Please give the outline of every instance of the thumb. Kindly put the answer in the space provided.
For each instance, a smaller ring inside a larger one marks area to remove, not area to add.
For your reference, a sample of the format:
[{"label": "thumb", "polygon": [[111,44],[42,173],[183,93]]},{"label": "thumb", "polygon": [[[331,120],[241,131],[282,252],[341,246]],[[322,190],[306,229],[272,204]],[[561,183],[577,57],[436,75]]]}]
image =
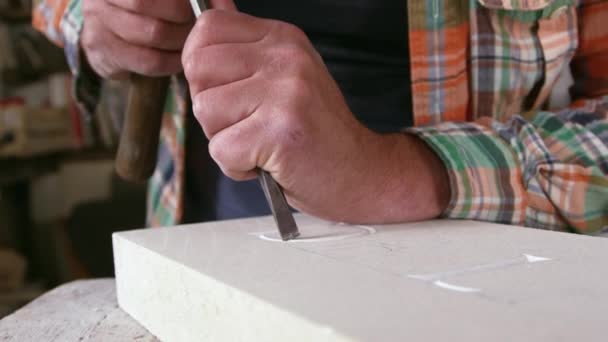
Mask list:
[{"label": "thumb", "polygon": [[232,11],[237,11],[237,8],[234,2],[234,0],[209,0],[209,2],[210,8],[223,10]]}]

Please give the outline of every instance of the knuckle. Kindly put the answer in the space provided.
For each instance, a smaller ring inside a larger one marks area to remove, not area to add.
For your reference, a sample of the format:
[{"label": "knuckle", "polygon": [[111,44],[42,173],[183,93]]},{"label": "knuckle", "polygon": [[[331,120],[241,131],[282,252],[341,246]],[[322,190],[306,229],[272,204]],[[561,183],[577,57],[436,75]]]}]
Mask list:
[{"label": "knuckle", "polygon": [[304,53],[299,53],[294,55],[289,66],[290,73],[296,80],[301,81],[307,80],[311,71],[313,70],[312,62],[308,55]]},{"label": "knuckle", "polygon": [[253,179],[256,177],[256,173],[254,172],[249,171],[249,172],[226,170],[226,175],[236,181],[245,181]]},{"label": "knuckle", "polygon": [[269,64],[272,69],[281,73],[288,73],[300,77],[304,77],[309,72],[311,65],[311,61],[306,51],[296,44],[283,44],[283,45],[272,50],[272,62]]},{"label": "knuckle", "polygon": [[148,1],[144,0],[124,0],[125,4],[128,8],[134,12],[139,13],[143,12]]},{"label": "knuckle", "polygon": [[275,54],[281,59],[290,62],[290,63],[299,62],[302,58],[303,51],[295,44],[284,44],[275,50]]},{"label": "knuckle", "polygon": [[197,81],[196,76],[196,70],[195,66],[196,64],[192,62],[192,59],[184,55],[182,55],[182,63],[184,70],[184,74],[189,83],[193,83]]},{"label": "knuckle", "polygon": [[83,1],[82,8],[82,14],[85,19],[89,17],[93,17],[103,13],[103,8],[104,8],[106,4],[101,2],[102,1],[94,0],[85,0],[87,1]]},{"label": "knuckle", "polygon": [[312,93],[312,89],[309,82],[306,74],[302,73],[296,73],[294,74],[290,74],[282,83],[281,89],[282,89],[284,98],[290,99],[289,104],[294,105],[298,103],[297,100],[301,99],[305,101],[310,100]]},{"label": "knuckle", "polygon": [[225,176],[235,181],[241,181],[241,179],[239,177],[239,173],[229,169],[225,168],[222,167],[221,169]]},{"label": "knuckle", "polygon": [[217,10],[211,9],[205,11],[201,14],[197,20],[196,26],[196,30],[198,35],[198,40],[203,44],[209,41],[210,33],[211,35],[214,29],[219,23],[219,17],[221,16],[221,12]]},{"label": "knuckle", "polygon": [[145,56],[145,58],[140,58],[139,61],[140,65],[139,66],[142,73],[147,75],[151,75],[159,73],[162,69],[165,64],[166,64],[163,58],[158,54],[152,53],[148,55],[150,56]]},{"label": "knuckle", "polygon": [[[194,54],[182,58],[182,63],[184,70],[185,75],[189,82],[196,84],[203,82],[206,78],[208,67],[209,69],[208,63],[201,63],[198,61],[203,60],[200,55]],[[206,61],[208,59],[203,59]]]},{"label": "knuckle", "polygon": [[202,64],[196,62],[200,57],[196,52],[196,51],[190,48],[182,50],[181,58],[181,62],[184,70],[185,75],[189,82],[195,81],[198,74],[198,70]]},{"label": "knuckle", "polygon": [[94,34],[95,36],[94,30],[92,33],[88,25],[85,25],[82,32],[81,43],[82,48],[86,51],[91,50],[96,45],[92,43],[95,41]]},{"label": "knuckle", "polygon": [[202,56],[203,52],[201,48],[190,43],[190,39],[182,51],[181,56],[181,61],[186,77],[190,81],[199,74],[200,67],[207,64],[201,63],[199,61],[203,60]]},{"label": "knuckle", "polygon": [[281,113],[276,121],[275,126],[276,131],[280,133],[279,137],[281,138],[284,133],[292,129],[296,120],[293,117],[292,113],[289,111],[285,111]]},{"label": "knuckle", "polygon": [[278,143],[277,146],[279,154],[282,151],[287,153],[301,147],[305,137],[305,128],[303,123],[298,114],[299,112],[292,110],[288,110],[281,113],[276,122],[274,127],[276,131],[275,137],[276,135]]},{"label": "knuckle", "polygon": [[[205,75],[205,71],[200,69],[204,69],[194,63],[189,63],[183,66],[185,75],[188,82],[190,91],[194,94],[198,94],[202,97],[208,98],[207,92],[205,92],[209,90],[209,79]],[[186,68],[190,68],[187,71]]]},{"label": "knuckle", "polygon": [[295,40],[300,42],[308,39],[307,38],[307,37],[303,30],[302,30],[298,27],[297,26],[290,23],[283,23],[281,28],[281,32],[287,36],[291,40]]},{"label": "knuckle", "polygon": [[312,63],[311,64],[312,59],[310,57],[309,53],[299,44],[291,43],[293,44],[287,44],[283,47],[285,56],[289,56],[290,60],[290,64],[294,67],[304,69],[311,67]]},{"label": "knuckle", "polygon": [[151,19],[146,25],[146,30],[145,28],[146,35],[144,39],[146,39],[148,43],[155,44],[164,42],[166,38],[166,24],[159,20],[155,19]]},{"label": "knuckle", "polygon": [[215,137],[209,141],[209,153],[212,158],[217,162],[220,167],[225,168],[226,166],[227,153],[226,144],[220,137]]},{"label": "knuckle", "polygon": [[85,20],[89,17],[93,16],[95,13],[95,8],[94,3],[95,5],[96,1],[92,1],[88,0],[90,1],[84,1],[82,5],[82,14],[85,19]]},{"label": "knuckle", "polygon": [[213,99],[207,94],[210,92],[202,91],[195,96],[193,103],[193,111],[196,117],[199,122],[203,127],[207,125],[208,121],[209,114],[211,111],[212,106],[211,106],[210,102]]},{"label": "knuckle", "polygon": [[98,75],[104,79],[111,78],[113,74],[118,71],[113,69],[106,63],[102,63],[105,59],[97,54],[89,54],[87,57],[89,63],[91,67]]},{"label": "knuckle", "polygon": [[97,25],[96,25],[94,21],[86,22],[83,27],[81,38],[81,42],[80,43],[83,49],[88,52],[97,50],[100,46],[105,40],[103,36],[102,29]]}]

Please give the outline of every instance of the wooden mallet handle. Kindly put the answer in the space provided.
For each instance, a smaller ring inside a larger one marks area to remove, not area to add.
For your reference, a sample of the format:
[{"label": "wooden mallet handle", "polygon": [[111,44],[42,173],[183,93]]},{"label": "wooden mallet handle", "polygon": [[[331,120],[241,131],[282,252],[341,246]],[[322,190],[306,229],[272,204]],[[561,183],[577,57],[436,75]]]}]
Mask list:
[{"label": "wooden mallet handle", "polygon": [[170,77],[160,77],[156,78],[132,74],[126,114],[124,120],[116,161],[116,171],[123,179],[136,182],[144,181],[151,177],[154,171],[157,159],[160,131],[166,96],[170,81]]}]

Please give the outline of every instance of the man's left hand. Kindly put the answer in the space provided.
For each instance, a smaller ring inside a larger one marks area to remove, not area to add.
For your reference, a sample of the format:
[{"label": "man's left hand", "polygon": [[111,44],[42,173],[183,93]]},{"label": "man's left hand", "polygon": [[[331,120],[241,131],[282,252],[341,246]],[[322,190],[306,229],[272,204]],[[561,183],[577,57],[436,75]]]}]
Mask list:
[{"label": "man's left hand", "polygon": [[386,223],[426,219],[438,216],[447,205],[449,190],[446,172],[441,162],[425,144],[416,137],[403,134],[381,135],[374,133],[359,123],[349,109],[338,87],[305,34],[295,26],[283,22],[257,18],[231,10],[206,10],[199,18],[186,43],[182,58],[185,74],[189,82],[195,115],[209,140],[210,154],[227,176],[237,180],[255,179],[257,167],[268,171],[283,188],[290,204],[299,210],[325,219],[355,223]]}]

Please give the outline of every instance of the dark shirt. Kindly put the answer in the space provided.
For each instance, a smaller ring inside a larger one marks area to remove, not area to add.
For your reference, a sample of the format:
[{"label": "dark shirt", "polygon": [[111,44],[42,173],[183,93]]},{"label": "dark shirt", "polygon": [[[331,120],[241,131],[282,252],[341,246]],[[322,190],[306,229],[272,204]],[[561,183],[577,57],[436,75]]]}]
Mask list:
[{"label": "dark shirt", "polygon": [[[412,124],[407,18],[407,0],[312,0],[299,2],[279,0],[237,0],[236,3],[240,11],[260,17],[276,19],[292,23],[303,29],[324,60],[329,70],[341,89],[352,112],[364,125],[377,132],[393,132]],[[188,138],[186,146],[186,192],[185,221],[189,222],[246,217],[271,214],[257,181],[237,182],[231,180],[219,172],[216,165],[210,161],[207,151],[207,143],[198,124],[190,115]]]}]

